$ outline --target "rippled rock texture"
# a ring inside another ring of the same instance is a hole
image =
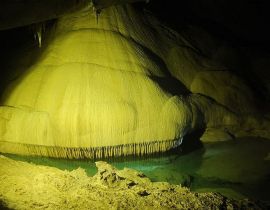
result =
[[[232,136],[251,135],[269,137],[269,121],[257,115],[257,109],[254,103],[255,97],[252,91],[241,78],[235,75],[223,66],[204,56],[184,37],[160,23],[151,16],[138,12],[129,5],[122,5],[104,9],[99,16],[92,12],[93,7],[89,6],[79,11],[61,17],[48,34],[44,42],[42,38],[43,30],[42,26],[35,28],[40,48],[39,53],[35,54],[28,48],[22,50],[21,54],[25,59],[16,60],[16,67],[19,72],[6,89],[1,101],[0,114],[0,152],[73,158],[96,158],[134,154],[141,155],[166,151],[179,145],[187,134],[197,129],[205,128],[226,130]],[[26,60],[31,60],[31,64],[25,65]]]

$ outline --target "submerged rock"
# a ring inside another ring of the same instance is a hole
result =
[[[217,193],[193,193],[187,188],[163,182],[152,182],[143,174],[135,170],[129,169],[118,170],[112,166],[105,162],[97,162],[98,172],[94,177],[88,177],[84,170],[79,168],[70,172],[51,167],[42,166],[24,162],[13,160],[4,156],[0,156],[0,202],[2,205],[12,209],[268,209],[260,203],[255,203],[248,200],[235,200],[227,198]]]
[[[221,129],[213,128],[207,128],[203,135],[201,136],[200,140],[204,142],[211,142],[224,141],[233,140],[234,138],[234,137],[230,132],[225,129],[219,128]]]

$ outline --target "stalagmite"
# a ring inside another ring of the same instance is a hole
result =
[[[243,80],[220,64],[201,54],[184,32],[179,34],[158,21],[150,15],[138,11],[129,5],[112,6],[115,1],[110,1],[109,5],[98,5],[102,12],[97,18],[92,3],[81,10],[62,16],[44,35],[44,26],[40,24],[35,25],[35,31],[39,43],[38,56],[36,47],[31,51],[28,47],[23,55],[26,60],[31,60],[31,65],[16,63],[19,72],[6,89],[1,99],[0,108],[0,152],[7,153],[67,158],[88,158],[93,159],[132,155],[142,155],[165,152],[180,145],[186,134],[196,129],[224,130],[236,137],[247,135],[269,137],[270,120],[257,116],[258,109],[252,101],[255,101],[251,90]]]
[[[174,147],[191,127],[192,114],[182,98],[162,89],[152,78],[165,78],[170,75],[160,56],[163,50],[153,28],[149,27],[146,20],[142,18],[129,6],[124,5],[103,9],[97,24],[91,7],[60,18],[46,45],[37,61],[9,86],[4,95],[0,109],[0,152],[70,158],[96,158],[134,154],[143,155],[147,153],[163,152]],[[38,35],[39,42],[41,46],[41,36]]]

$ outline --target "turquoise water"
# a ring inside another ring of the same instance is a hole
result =
[[[251,199],[259,200],[270,201],[270,140],[266,139],[242,138],[244,139],[236,139],[232,141],[205,144],[198,148],[190,149],[183,148],[174,154],[142,159],[143,158],[131,158],[124,160],[106,160],[119,169],[127,167],[141,171],[153,181],[166,181],[173,184],[178,184],[189,187],[192,191],[201,192],[218,192],[232,198],[243,198],[247,197]],[[79,167],[84,168],[89,176],[93,176],[97,171],[94,162],[89,160],[67,160],[61,159],[29,157],[25,156],[8,155],[8,157],[19,160],[60,168],[60,169],[73,170]]]

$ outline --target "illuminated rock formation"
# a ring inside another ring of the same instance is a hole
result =
[[[193,193],[187,188],[176,185],[171,185],[166,182],[153,182],[141,172],[131,169],[126,168],[122,170],[118,170],[105,162],[97,162],[98,172],[94,177],[88,177],[85,171],[82,167],[72,171],[62,170],[52,167],[36,165],[24,162],[15,161],[4,156],[0,156],[0,194],[1,198],[0,207],[5,206],[12,209],[161,209],[201,209],[210,207],[213,209],[267,209],[267,205],[260,202],[253,202],[247,199],[237,201],[223,196],[217,193]]]
[[[144,40],[155,49],[159,49],[159,42],[141,19],[128,7],[115,7],[104,11],[97,25],[95,16],[91,11],[91,7],[60,19],[50,40],[37,62],[27,70],[25,74],[10,86],[4,97],[4,105],[1,109],[1,151],[8,152],[38,154],[49,156],[66,157],[96,157],[133,154],[143,154],[168,150],[180,139],[184,136],[191,124],[191,114],[188,107],[181,98],[164,91],[152,78],[159,77],[164,78],[169,75],[162,60],[156,53],[145,47],[144,43],[140,41],[144,34]]]
[[[8,87],[3,97],[0,109],[0,152],[58,157],[79,158],[96,158],[134,154],[140,155],[166,151],[178,145],[186,134],[194,129],[202,127],[217,127],[226,126],[231,129],[237,129],[243,125],[243,119],[230,111],[230,107],[226,101],[230,94],[231,88],[223,90],[219,93],[211,82],[207,82],[209,72],[201,72],[207,69],[211,69],[210,62],[194,52],[192,45],[177,33],[162,25],[151,17],[142,16],[129,5],[111,7],[103,10],[97,22],[96,16],[90,6],[74,13],[69,14],[59,19],[45,43],[38,37],[42,52],[32,65]],[[178,79],[177,87],[170,88],[172,75]],[[183,86],[194,92],[207,95],[216,100],[210,99],[201,95],[191,94]],[[211,79],[219,82],[221,77],[211,74]],[[248,102],[243,97],[237,105]],[[258,122],[246,124],[253,126]],[[239,80],[232,80],[233,85]],[[206,67],[201,67],[203,62]]]

